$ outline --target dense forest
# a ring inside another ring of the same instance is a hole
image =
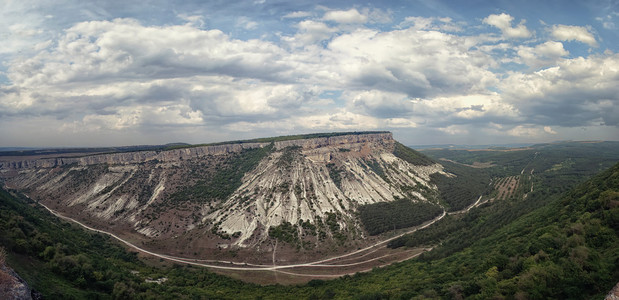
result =
[[[443,211],[441,207],[435,204],[428,202],[414,202],[408,199],[398,199],[392,202],[381,202],[360,206],[359,211],[360,219],[364,227],[370,235],[376,235],[387,231],[419,225],[440,215]]]
[[[20,194],[0,190],[0,245],[8,254],[6,260],[32,287],[49,299],[206,299],[210,298],[243,299],[460,299],[464,298],[479,299],[601,299],[619,279],[619,163],[586,181],[585,179],[618,158],[602,147],[599,155],[595,152],[578,157],[579,151],[567,147],[566,152],[552,150],[512,153],[503,151],[503,155],[513,155],[511,167],[502,167],[501,155],[485,160],[498,166],[484,170],[494,177],[530,174],[526,189],[505,200],[490,201],[464,214],[449,215],[430,227],[392,242],[390,247],[431,246],[435,248],[415,259],[362,273],[327,281],[313,280],[306,285],[292,286],[248,284],[212,273],[207,269],[142,259],[106,236],[86,231],[76,225],[62,221]],[[482,159],[484,153],[473,153],[478,156],[467,162],[451,155],[450,160],[471,164]]]

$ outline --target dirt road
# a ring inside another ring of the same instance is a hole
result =
[[[118,240],[131,248],[143,253],[156,257],[175,262],[217,269],[228,270],[251,271],[280,271],[278,270],[306,267],[324,267],[328,268],[339,267],[354,266],[359,265],[365,262],[383,259],[390,255],[385,255],[379,258],[373,258],[366,261],[362,261],[335,265],[327,263],[338,260],[354,258],[357,254],[361,258],[373,253],[382,246],[391,241],[405,235],[427,227],[442,219],[447,214],[445,211],[438,217],[422,225],[385,240],[376,243],[367,247],[349,253],[311,262],[283,265],[262,265],[239,262],[212,260],[205,260],[173,256],[157,253],[141,248],[122,238],[112,233],[98,229],[93,228],[74,219],[60,214],[40,202],[38,203],[54,215],[62,219],[73,222],[89,230],[108,235]],[[292,275],[307,276],[312,276],[312,274],[298,274],[286,272]],[[328,275],[321,274],[315,276],[324,277]],[[352,273],[361,272],[366,270],[358,270]],[[340,276],[345,274],[335,275],[335,277]],[[421,253],[413,255],[416,256]]]

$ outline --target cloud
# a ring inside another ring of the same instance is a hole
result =
[[[545,126],[543,130],[537,127],[529,125],[519,125],[507,131],[507,134],[517,137],[524,137],[532,139],[536,139],[537,138],[545,132],[546,127]]]
[[[434,30],[450,32],[457,32],[462,31],[461,24],[456,24],[452,19],[447,17],[443,18],[435,17],[406,17],[403,22],[402,22],[397,26],[401,28],[413,27],[419,30]]]
[[[414,106],[411,100],[405,94],[399,93],[385,92],[377,90],[367,90],[363,91],[348,92],[344,97],[348,99],[352,110],[353,111],[363,112],[365,114],[383,118],[393,118],[410,116],[414,109]]]
[[[347,130],[392,130],[406,136],[419,134],[430,139],[459,139],[464,142],[517,138],[524,141],[530,134],[538,139],[561,138],[579,128],[604,128],[606,136],[619,125],[619,56],[611,50],[590,49],[588,56],[576,57],[570,52],[581,53],[569,40],[598,45],[592,29],[577,26],[547,25],[550,40],[526,39],[535,35],[521,22],[514,26],[514,18],[507,14],[490,15],[481,22],[501,29],[502,36],[488,32],[492,28],[446,18],[407,16],[393,22],[391,11],[360,7],[338,10],[320,7],[308,10],[301,6],[276,14],[273,5],[265,1],[256,14],[240,13],[226,20],[228,27],[217,27],[214,18],[197,12],[172,14],[169,23],[156,24],[131,18],[74,22],[51,35],[35,22],[0,21],[12,35],[0,48],[5,80],[0,79],[0,133],[8,142],[23,141],[15,132],[29,132],[34,139],[57,145],[66,136],[94,139],[99,136],[131,142],[178,141],[199,142],[304,132]],[[287,28],[269,35],[260,35],[260,30],[273,29],[271,19],[259,17],[266,12]],[[35,133],[37,127],[29,124],[37,124],[39,128],[55,128],[52,134]],[[11,46],[24,52],[18,56]],[[108,12],[101,10],[96,15],[105,16]]]
[[[449,125],[449,126],[441,128],[438,128],[438,131],[439,130],[446,133],[450,135],[465,135],[469,134],[469,132],[464,126],[456,125]]]
[[[317,43],[331,38],[334,33],[337,32],[337,29],[329,27],[328,25],[322,22],[310,20],[303,20],[296,25],[298,32],[294,36],[290,37],[282,37],[282,40],[286,42],[290,45],[295,48],[302,48],[302,47],[315,45]]]
[[[281,60],[277,56],[284,56],[285,52],[280,48],[270,43],[256,40],[244,41],[231,39],[219,30],[202,30],[189,26],[145,27],[134,20],[122,19],[111,21],[96,21],[79,23],[66,30],[66,34],[58,40],[56,47],[47,51],[43,51],[32,57],[13,61],[9,67],[9,78],[17,85],[25,87],[65,84],[75,82],[99,81],[104,79],[129,80],[140,78],[165,78],[188,77],[200,74],[215,74],[227,76],[264,78],[274,76],[282,70],[276,62]]]
[[[617,28],[615,22],[614,23],[614,18],[617,16],[619,16],[619,13],[614,12],[612,13],[607,15],[603,17],[597,17],[596,20],[601,23],[602,23],[603,28],[610,30],[613,30]]]
[[[344,11],[345,10],[337,10],[327,11],[323,17],[324,20],[347,24],[354,23],[366,23],[368,20],[368,16],[362,14],[356,9],[352,8],[352,9]]]
[[[237,21],[237,27],[239,27],[243,28],[247,30],[252,30],[257,28],[259,24],[257,22],[253,21],[246,17],[240,17]]]
[[[304,18],[312,16],[312,13],[307,11],[297,11],[286,14],[282,17],[286,19],[289,18]]]
[[[557,66],[550,67],[531,73],[513,73],[498,84],[503,99],[517,108],[524,119],[527,123],[549,126],[557,126],[572,127],[598,125],[617,126],[619,120],[616,113],[619,106],[619,54],[607,54],[603,55],[593,55],[587,58],[580,57],[571,59],[563,59],[557,62]]]
[[[559,60],[563,57],[570,55],[568,51],[564,49],[562,42],[550,41],[544,43],[536,45],[535,47],[523,46],[518,47],[517,53],[521,61],[525,64],[535,69],[544,66],[554,65]]]
[[[551,34],[555,39],[563,41],[578,41],[587,44],[592,47],[597,47],[598,43],[593,35],[587,28],[578,26],[560,25],[554,25],[551,29]]]
[[[494,63],[492,58],[480,51],[472,49],[465,38],[435,31],[421,31],[410,28],[408,29],[383,32],[366,29],[360,29],[350,33],[337,36],[328,45],[327,57],[333,57],[333,64],[325,67],[337,72],[348,88],[371,89],[402,93],[412,98],[423,98],[456,93],[468,93],[485,89],[487,85],[495,83],[496,77],[486,69]]]
[[[514,18],[507,14],[503,13],[499,15],[493,14],[483,19],[483,22],[489,25],[499,28],[504,36],[508,38],[527,38],[532,36],[532,33],[528,30],[524,24],[527,21],[523,20],[516,26],[512,28],[511,24]]]
[[[544,126],[543,128],[544,132],[551,134],[557,134],[557,132],[553,130],[550,126]]]

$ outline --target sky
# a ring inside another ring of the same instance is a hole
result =
[[[0,0],[0,147],[55,147],[163,144],[176,142],[201,143],[307,133],[378,130],[392,131],[397,140],[407,145],[533,143],[566,140],[619,140],[619,0],[594,1],[551,0],[519,1],[433,1],[429,0],[387,1],[287,1],[253,0],[240,1],[92,0]]]

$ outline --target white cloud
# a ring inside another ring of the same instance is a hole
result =
[[[557,132],[553,130],[550,126],[544,126],[543,128],[544,132],[551,134],[557,134]]]
[[[390,118],[410,115],[413,110],[413,104],[406,94],[400,93],[386,92],[378,90],[366,90],[364,91],[347,92],[343,97],[349,100],[350,109],[353,111],[362,112],[366,114],[383,118]]]
[[[340,75],[346,86],[361,89],[373,89],[403,93],[413,98],[456,93],[467,93],[484,90],[490,84],[495,84],[496,76],[486,69],[494,63],[493,58],[480,51],[471,49],[467,42],[466,38],[434,31],[421,31],[410,28],[409,29],[384,32],[366,29],[360,29],[348,34],[343,34],[333,39],[328,46],[327,57],[334,58],[328,62],[334,63],[326,67],[334,70]]]
[[[10,30],[13,38],[0,45],[0,55],[11,48],[28,49],[24,55],[15,55],[3,61],[10,84],[0,85],[0,125],[31,130],[29,123],[65,130],[52,135],[60,141],[63,134],[83,137],[105,134],[126,138],[133,136],[154,138],[167,133],[174,140],[196,136],[203,142],[205,138],[230,140],[229,136],[255,136],[317,131],[379,129],[410,130],[453,138],[464,136],[522,137],[535,136],[539,139],[562,136],[576,126],[613,128],[619,125],[619,56],[611,51],[577,58],[570,57],[571,44],[561,42],[574,40],[592,45],[597,42],[589,28],[563,25],[549,26],[552,40],[505,40],[532,37],[533,33],[522,22],[513,26],[514,18],[507,14],[489,15],[483,22],[501,29],[502,36],[485,32],[488,28],[436,17],[406,17],[403,22],[392,27],[375,24],[391,21],[391,13],[376,9],[358,8],[339,10],[318,7],[311,11],[295,11],[280,17],[293,30],[272,34],[280,40],[234,38],[218,29],[205,29],[198,13],[172,15],[181,25],[145,25],[134,19],[119,19],[73,23],[52,39],[41,39],[40,28],[35,23],[13,22],[3,29]],[[255,14],[250,17],[235,16],[229,25],[251,30],[267,27],[269,22],[257,24]],[[1,135],[22,141],[6,128],[0,128]]]
[[[259,24],[256,22],[246,17],[240,17],[237,21],[237,27],[239,27],[243,28],[247,30],[252,30],[257,28]]]
[[[544,131],[537,127],[536,127],[529,125],[518,125],[511,129],[506,132],[508,134],[512,136],[519,137],[524,137],[535,140],[536,139],[541,135]]]
[[[288,43],[293,47],[302,47],[315,45],[315,44],[324,40],[330,39],[333,34],[337,31],[337,29],[331,28],[326,24],[318,21],[308,20],[303,20],[297,24],[298,32],[292,37],[285,37],[281,38]]]
[[[304,18],[312,16],[312,13],[307,11],[296,11],[287,14],[282,17],[285,18]]]
[[[368,16],[360,13],[357,9],[353,8],[349,10],[337,10],[327,11],[323,17],[324,20],[329,21],[334,21],[334,22],[347,24],[354,23],[366,23],[368,20]]]
[[[455,24],[451,18],[447,18],[429,17],[430,18],[422,17],[407,17],[397,26],[403,28],[412,27],[419,30],[436,30],[450,32],[457,32],[462,31],[461,24]]]
[[[597,17],[596,20],[601,23],[604,28],[609,30],[613,30],[617,28],[615,22],[614,23],[614,18],[617,16],[619,16],[619,13],[614,12],[614,13],[609,14],[604,17]]]
[[[566,50],[565,50],[561,42],[550,41],[537,45],[534,47],[523,46],[519,46],[517,53],[523,63],[533,68],[537,68],[556,64],[557,61],[563,57],[567,56],[570,53]]]
[[[597,47],[598,43],[593,35],[587,28],[578,26],[560,25],[554,25],[551,29],[551,35],[556,39],[563,41],[578,41],[587,44],[592,47]]]
[[[441,128],[439,128],[437,129],[450,135],[467,135],[470,133],[469,132],[464,126],[458,125],[449,125],[449,126]]]
[[[512,28],[511,24],[514,18],[507,14],[503,13],[499,15],[493,14],[483,19],[483,23],[494,26],[500,29],[503,35],[508,38],[527,38],[532,36],[532,33],[528,30],[524,24],[527,21],[523,20],[516,26]]]
[[[498,85],[503,99],[518,108],[529,123],[550,126],[556,125],[569,127],[578,126],[587,126],[601,123],[611,127],[619,125],[618,109],[619,105],[619,54],[607,54],[605,55],[593,55],[587,58],[580,57],[571,59],[563,59],[557,62],[557,66],[547,68],[530,74],[520,73],[513,73]]]
[[[187,24],[189,25],[193,25],[199,27],[201,27],[205,25],[203,16],[199,15],[195,15],[179,14],[178,17],[188,22]]]
[[[270,43],[256,40],[243,41],[231,39],[219,30],[202,30],[189,26],[145,27],[133,20],[118,19],[113,21],[97,21],[80,23],[67,30],[65,35],[59,39],[55,48],[32,57],[13,61],[9,67],[9,77],[16,85],[36,87],[74,82],[96,81],[105,78],[114,78],[125,80],[154,77],[165,78],[183,77],[209,73],[233,76],[263,77],[276,76],[279,69],[276,56],[282,56],[286,53],[280,48]]]

